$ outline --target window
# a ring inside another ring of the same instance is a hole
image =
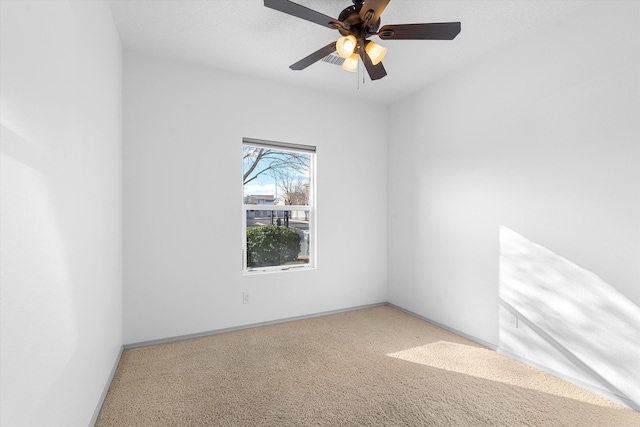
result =
[[[284,271],[313,268],[315,263],[315,147],[309,146],[244,138],[243,143],[243,271],[248,274],[258,272]]]

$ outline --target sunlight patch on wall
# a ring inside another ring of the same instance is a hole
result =
[[[640,404],[640,308],[595,274],[573,263],[542,246],[534,243],[506,227],[500,227],[500,286],[499,347],[536,363],[611,392],[616,395]]]

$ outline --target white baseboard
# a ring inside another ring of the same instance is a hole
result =
[[[595,386],[567,375],[525,358],[500,347],[433,320],[417,314],[388,302],[388,305],[420,319],[440,327],[470,340],[490,349],[540,370],[580,387],[620,404],[640,412],[640,405],[623,396],[617,394],[603,388]]]
[[[617,394],[605,389],[575,378],[535,362],[503,348],[498,347],[496,351],[513,359],[550,374],[561,379],[613,401],[620,404],[640,412],[640,406],[626,397]]]
[[[497,346],[488,342],[463,332],[456,329],[443,324],[431,319],[418,314],[404,308],[391,303],[386,303],[391,307],[395,308],[408,314],[414,317],[418,318],[434,325],[468,339],[481,345],[487,348],[495,351],[497,348]]]
[[[385,301],[380,303],[358,306],[335,310],[279,319],[270,321],[256,323],[221,329],[205,331],[203,332],[183,335],[159,339],[127,344],[123,346],[125,350],[135,348],[168,343],[212,335],[237,331],[264,326],[317,317],[357,310],[381,306],[388,305]]]
[[[89,424],[89,427],[93,427],[96,423],[101,410],[105,400],[108,392],[116,373],[124,348],[125,347],[121,346],[117,354],[116,359],[113,366],[104,388],[94,411],[94,413]]]

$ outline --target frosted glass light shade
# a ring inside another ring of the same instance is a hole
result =
[[[355,49],[357,44],[356,39],[353,35],[350,35],[339,38],[336,44],[336,49],[339,55],[346,59],[350,57],[353,53]]]
[[[387,49],[374,42],[371,41],[366,45],[365,50],[371,60],[373,65],[378,65],[384,57],[386,55]]]
[[[358,61],[358,54],[354,53],[347,58],[346,58],[342,65],[342,68],[346,70],[351,72],[355,72],[357,71]]]

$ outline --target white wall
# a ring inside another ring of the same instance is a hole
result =
[[[626,301],[624,310],[592,301],[589,297],[606,291],[604,285],[596,292],[579,292],[585,288],[573,278],[575,304],[570,307],[609,323],[618,311],[637,314],[640,303],[640,94],[640,3],[596,2],[586,4],[584,10],[456,74],[390,107],[388,264],[390,302],[501,347],[504,323],[498,318],[500,253],[500,226],[509,229],[598,276],[601,282],[620,293],[621,298],[610,296],[609,301]],[[535,347],[535,339],[522,334],[517,340],[531,351],[525,354],[506,345],[506,350],[557,371],[597,385],[605,365],[625,366],[632,345],[609,348],[581,363],[569,360],[588,339],[572,327],[577,317],[561,306],[554,314],[557,348]],[[628,343],[640,341],[640,332],[628,316],[626,325],[615,330]],[[637,387],[634,377],[608,388],[612,392]],[[512,286],[523,308],[528,302],[516,286]],[[544,285],[566,283],[548,275]],[[552,266],[536,264],[534,269],[550,272]],[[549,307],[534,306],[536,317]],[[520,280],[519,287],[536,281]],[[570,354],[557,352],[560,346]],[[558,357],[548,357],[555,350]]]
[[[548,248],[598,276],[609,300],[624,301],[624,310],[634,317],[640,303],[640,123],[639,4],[593,4],[582,13],[429,88],[388,109],[363,103],[347,104],[347,111],[367,112],[369,121],[386,131],[367,133],[365,124],[339,128],[337,119],[345,110],[343,100],[295,88],[130,53],[124,58],[124,88],[121,92],[121,49],[107,6],[101,2],[1,2],[2,46],[1,305],[1,425],[87,425],[121,345],[387,301],[584,380],[594,380],[558,358],[522,353],[536,341],[519,330],[505,330],[499,312],[501,258],[500,227],[507,227],[535,241],[542,254]],[[240,157],[242,136],[316,145],[318,149],[318,270],[242,277],[240,264],[241,216]],[[121,287],[121,209],[124,209],[124,296]],[[626,355],[617,349],[605,354],[612,366],[624,364]],[[121,128],[124,133],[124,190],[121,194]],[[601,307],[594,315],[608,320],[617,307]],[[636,328],[621,328],[620,336],[632,342]],[[252,304],[242,305],[243,291],[251,292]],[[380,210],[389,201],[388,216]],[[578,309],[588,306],[576,297]]]
[[[1,393],[0,424],[4,426],[86,426],[90,422],[122,345],[121,297],[122,237],[121,204],[121,115],[122,52],[120,42],[107,4],[103,2],[79,2],[1,1],[0,5],[1,51],[1,209]]]
[[[342,113],[367,114],[367,120],[386,130],[388,113],[384,107],[349,101],[288,86],[125,52],[124,67],[124,343],[128,344],[256,323],[386,301],[386,213],[382,208],[386,202],[386,132],[366,132],[366,124],[354,121],[348,126],[340,128]],[[318,253],[316,270],[251,276],[241,275],[242,201],[242,137],[315,145],[317,149],[318,179]],[[242,291],[251,292],[251,304],[242,305]]]

